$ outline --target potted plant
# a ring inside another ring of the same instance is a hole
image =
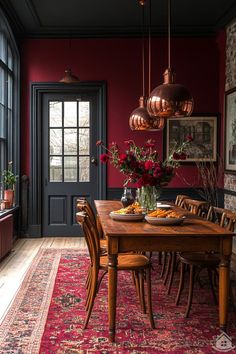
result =
[[[14,194],[14,189],[17,178],[17,177],[12,171],[12,162],[9,162],[8,165],[8,169],[3,171],[2,175],[3,175],[4,196],[4,200],[7,200],[9,203],[9,207],[11,207],[13,206]]]

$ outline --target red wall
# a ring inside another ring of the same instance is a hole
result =
[[[156,140],[161,156],[163,141],[163,132],[132,132],[129,127],[128,122],[130,114],[138,105],[138,99],[142,92],[141,79],[141,44],[140,39],[79,39],[71,40],[71,46],[68,40],[40,40],[30,39],[22,41],[21,50],[21,115],[22,119],[21,142],[21,174],[29,174],[29,151],[30,91],[30,82],[58,82],[62,77],[66,68],[71,67],[72,71],[83,81],[106,80],[108,89],[107,100],[107,118],[108,142],[115,141],[119,143],[127,139],[135,139],[137,143],[142,143],[151,137]],[[220,50],[224,43],[224,38],[219,36],[218,38],[172,38],[171,43],[171,50],[172,66],[177,75],[177,82],[185,85],[193,95],[195,103],[194,114],[201,113],[218,113],[222,108],[219,98],[219,77],[222,89],[222,78],[219,74],[222,69],[219,64],[222,58]],[[162,74],[167,66],[167,39],[152,39],[152,88],[162,83]],[[178,170],[178,174],[171,183],[170,186],[186,187],[198,184],[195,165],[188,165]],[[108,171],[108,187],[117,187],[122,186],[123,178],[113,167],[109,166]]]

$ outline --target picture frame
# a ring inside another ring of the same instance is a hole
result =
[[[224,154],[225,158],[225,171],[228,172],[235,174],[236,172],[236,87],[225,93],[225,145],[224,143],[225,150]]]
[[[188,162],[213,162],[217,160],[217,115],[201,115],[199,116],[195,116],[180,118],[170,118],[167,120],[166,147],[166,156],[170,156],[171,153],[186,140],[186,137],[191,136],[193,140],[188,149],[188,153],[186,159],[178,161],[185,163]]]

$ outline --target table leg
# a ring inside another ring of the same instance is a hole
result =
[[[229,270],[230,261],[229,257],[222,257],[221,260],[219,268],[219,320],[220,328],[224,331],[226,331],[227,325],[228,308],[229,296],[229,274],[230,268]]]
[[[112,342],[116,341],[115,340],[115,335],[116,315],[116,306],[117,286],[117,255],[113,254],[115,255],[109,255],[108,274],[108,281],[109,279],[108,286],[108,299],[109,329],[109,340]]]

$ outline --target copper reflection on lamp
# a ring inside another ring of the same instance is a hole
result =
[[[142,131],[143,130],[154,131],[163,129],[164,127],[165,120],[162,118],[155,117],[151,117],[148,113],[146,108],[145,99],[142,95],[139,100],[139,107],[134,110],[131,114],[129,120],[129,125],[132,130],[138,130]]]
[[[193,98],[185,86],[178,84],[174,83],[174,78],[175,74],[171,69],[167,69],[164,74],[164,83],[155,88],[151,93],[148,99],[147,103],[147,107],[148,111],[151,116],[156,116],[165,118],[172,117],[177,117],[179,118],[191,115],[193,110]]]

